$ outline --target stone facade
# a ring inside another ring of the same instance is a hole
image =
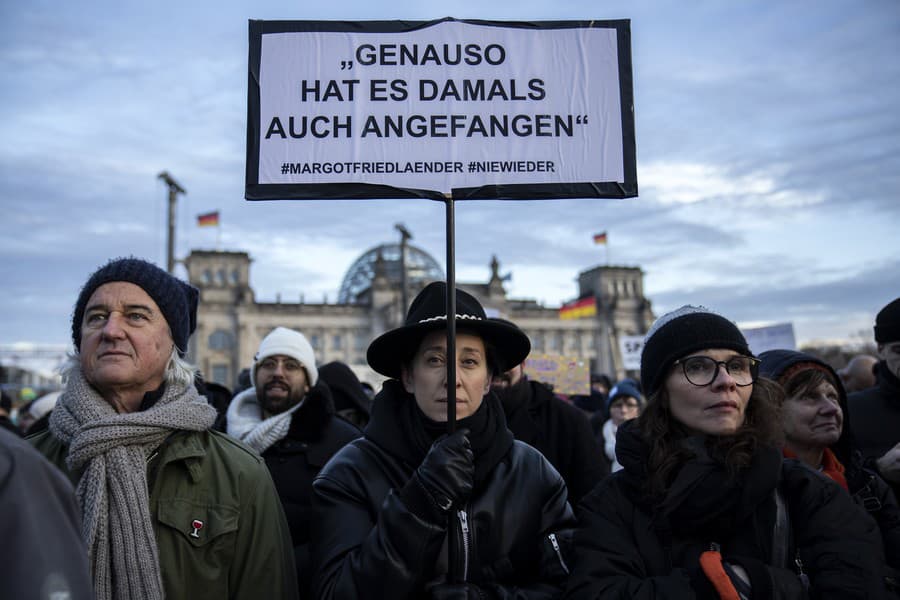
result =
[[[314,347],[319,364],[337,360],[347,363],[362,380],[377,386],[383,378],[368,368],[365,356],[370,341],[383,332],[399,325],[403,319],[400,285],[387,275],[398,270],[388,268],[382,259],[375,261],[371,286],[350,303],[258,303],[249,282],[251,259],[246,252],[193,250],[185,262],[190,282],[201,291],[197,330],[191,340],[188,357],[208,379],[233,387],[241,370],[252,365],[254,355],[263,337],[277,325],[302,331]],[[579,297],[595,296],[598,314],[591,318],[560,320],[558,307],[545,307],[533,300],[508,298],[499,273],[499,262],[493,257],[490,267],[490,277],[486,283],[457,282],[457,286],[478,298],[490,316],[503,317],[518,324],[531,338],[534,353],[558,354],[590,360],[592,371],[606,373],[616,378],[635,374],[624,371],[618,349],[617,335],[642,335],[654,320],[650,303],[643,295],[643,272],[637,267],[597,266],[579,274]],[[412,282],[407,294],[411,300],[425,282]]]

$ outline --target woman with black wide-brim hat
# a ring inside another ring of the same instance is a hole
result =
[[[375,339],[368,349],[368,363],[378,372],[390,378],[375,399],[371,419],[362,437],[347,445],[330,460],[314,483],[315,510],[313,539],[317,599],[408,598],[465,599],[495,597],[546,598],[559,594],[568,572],[560,541],[575,524],[563,480],[538,451],[512,438],[497,399],[489,394],[491,376],[523,361],[531,348],[527,337],[520,329],[489,320],[477,300],[461,290],[456,290],[456,432],[447,436],[447,349],[446,284],[439,282],[428,285],[412,302],[404,325]],[[459,550],[456,564],[448,565],[447,537],[456,536]]]

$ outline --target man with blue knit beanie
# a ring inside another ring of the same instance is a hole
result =
[[[183,359],[196,324],[198,290],[143,259],[133,257],[114,259],[88,277],[73,310],[72,332],[75,351],[63,368],[65,387],[50,417],[49,428],[28,440],[75,484],[95,596],[98,600],[183,598],[201,599],[277,597],[296,598],[297,588],[288,528],[269,473],[256,452],[211,429],[217,413],[194,388],[194,368]]]

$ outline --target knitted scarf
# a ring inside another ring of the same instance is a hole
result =
[[[260,405],[254,388],[249,388],[236,396],[229,406],[227,413],[227,434],[240,440],[254,449],[261,454],[274,444],[285,437],[288,433],[293,415],[304,403],[306,397],[288,410],[265,419],[262,418],[262,409]]]
[[[823,452],[822,459],[822,463],[820,468],[823,474],[827,476],[840,485],[844,490],[848,490],[848,485],[845,475],[845,467],[838,459],[832,450],[826,447]],[[798,459],[797,455],[786,448],[782,449],[783,455],[787,458]]]
[[[75,492],[82,511],[82,535],[88,548],[95,593],[98,600],[121,599],[160,599],[164,597],[157,547],[150,510],[147,477],[147,459],[176,430],[203,431],[211,427],[217,412],[192,388],[167,387],[159,400],[146,411],[120,414],[87,382],[79,369],[71,374],[49,422],[50,431],[68,447],[67,466],[73,472],[83,472]]]

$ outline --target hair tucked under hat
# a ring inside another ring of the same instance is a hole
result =
[[[82,323],[87,303],[95,291],[104,284],[114,282],[127,282],[139,286],[150,296],[159,308],[169,326],[173,340],[179,355],[183,357],[187,350],[188,339],[196,327],[196,317],[199,293],[197,289],[173,276],[150,262],[134,257],[112,259],[93,273],[83,287],[76,302],[72,322],[72,332],[74,345],[80,351]]]
[[[702,306],[685,305],[660,317],[652,326],[645,337],[641,359],[641,386],[648,398],[657,391],[674,361],[692,352],[707,349],[730,349],[747,356],[753,356],[743,335],[735,324],[726,318]]]
[[[897,298],[881,309],[877,315],[874,330],[874,336],[877,343],[882,344],[888,343],[896,341],[900,341],[900,298]]]
[[[260,363],[266,358],[278,355],[286,356],[296,359],[306,370],[309,386],[315,386],[318,380],[318,372],[316,364],[314,351],[311,345],[303,334],[297,331],[283,327],[276,327],[261,342],[257,353],[254,359],[254,366],[250,373],[251,385],[255,387],[255,374]]]

